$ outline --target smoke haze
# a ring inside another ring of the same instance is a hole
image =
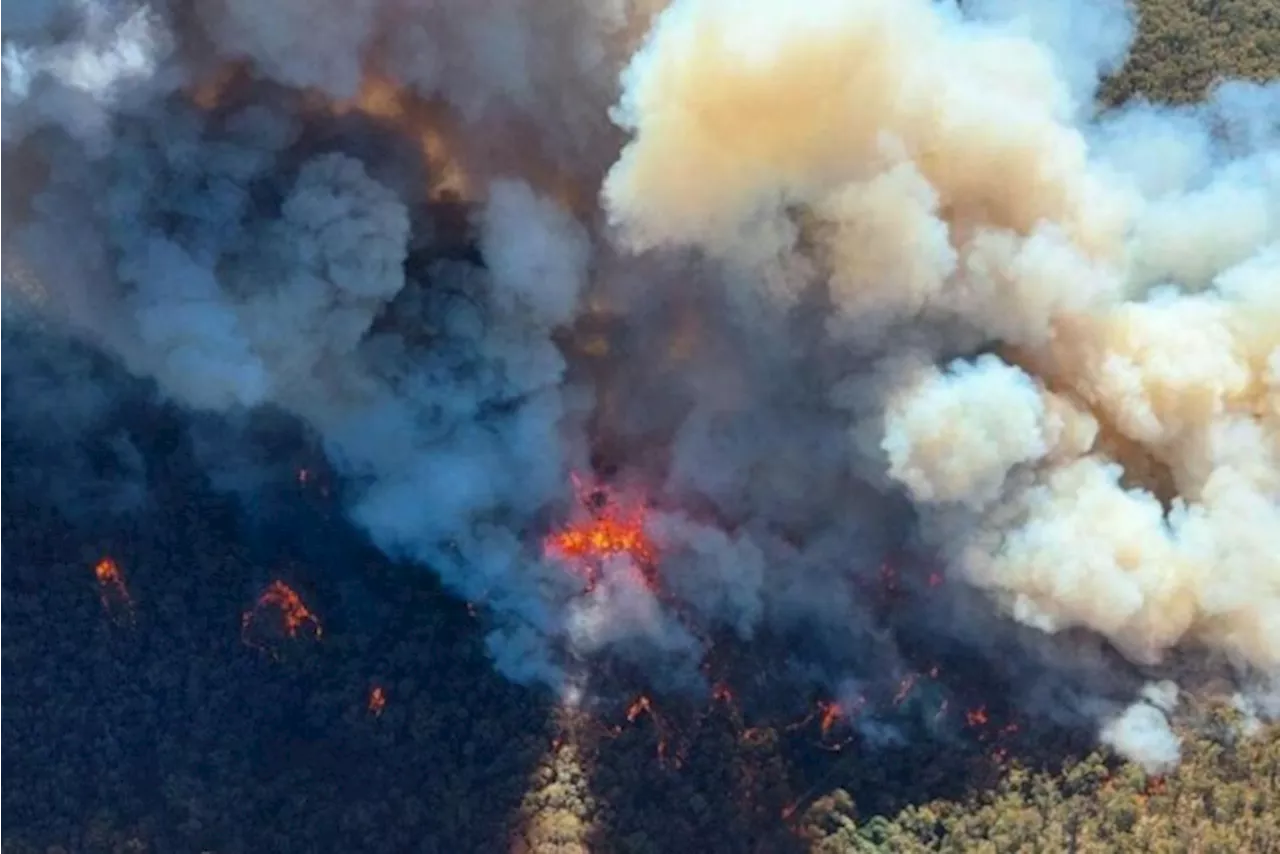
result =
[[[109,434],[113,389],[94,383],[69,335],[112,357],[184,408],[234,421],[260,409],[288,412],[320,437],[349,514],[386,553],[416,561],[486,613],[492,659],[506,676],[575,694],[595,663],[621,662],[663,685],[696,691],[714,638],[784,638],[792,669],[838,690],[900,677],[903,656],[867,588],[889,567],[917,592],[937,573],[948,581],[912,612],[914,629],[1017,672],[1017,701],[1035,714],[1097,721],[1103,740],[1157,770],[1177,762],[1176,686],[1139,692],[1146,679],[1208,668],[1260,697],[1274,695],[1280,664],[1280,180],[1280,84],[1223,83],[1203,106],[1094,112],[1098,81],[1121,65],[1134,24],[1123,5],[981,2],[964,9],[918,0],[564,2],[375,0],[142,4],[72,0],[12,8],[4,51],[5,428],[32,437]],[[588,586],[542,545],[547,532],[582,514],[574,473],[642,509],[658,560],[612,555]],[[128,440],[104,439],[128,488],[69,490],[64,503],[122,512],[144,500]]]

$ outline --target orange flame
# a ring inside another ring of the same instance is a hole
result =
[[[306,606],[296,592],[282,581],[276,580],[270,584],[260,596],[253,607],[242,614],[242,641],[247,645],[259,648],[263,646],[252,639],[251,632],[260,612],[269,608],[277,609],[282,616],[282,628],[286,638],[295,639],[303,627],[309,627],[314,638],[318,640],[322,635],[322,626],[316,617]]]
[[[642,694],[635,698],[628,707],[625,717],[628,724],[633,724],[643,715],[647,715],[652,721],[658,736],[657,754],[660,763],[665,765],[668,759],[668,731],[666,723],[658,713],[652,702],[647,695]],[[621,725],[610,729],[611,735],[616,736],[620,734],[622,730]],[[677,754],[675,761],[677,768],[680,763],[681,757]]]
[[[652,714],[651,700],[645,695],[640,695],[631,704],[628,708],[626,714],[627,721],[633,723],[641,714],[648,713]]]
[[[585,524],[571,527],[551,537],[548,546],[549,550],[574,560],[598,559],[615,554],[628,554],[639,561],[646,562],[652,560],[652,554],[639,519],[629,518],[617,518],[610,513]]]
[[[416,138],[425,163],[432,178],[428,194],[433,201],[448,198],[474,198],[473,181],[459,155],[459,123],[443,104],[418,101],[409,91],[398,86],[392,80],[371,76],[363,80],[359,94],[353,99],[325,104],[324,108],[333,115],[345,115],[353,112],[396,125],[401,132]]]
[[[989,716],[985,705],[966,711],[966,722],[971,727],[985,726],[989,721]]]
[[[641,571],[650,587],[656,583],[653,572],[657,554],[646,532],[643,510],[622,509],[616,497],[603,488],[586,489],[575,475],[573,481],[580,505],[586,510],[585,518],[546,538],[543,551],[549,556],[561,559],[585,579],[587,592],[592,591],[599,579],[602,561],[616,555],[628,555]]]
[[[820,703],[821,717],[820,722],[821,732],[824,737],[828,734],[832,727],[844,716],[844,712],[840,704],[835,702],[824,702]]]
[[[374,686],[370,693],[367,706],[370,713],[375,717],[380,717],[386,705],[386,698],[384,690],[381,686]]]
[[[122,573],[117,563],[111,557],[104,557],[94,566],[94,573],[98,584],[100,601],[104,610],[115,618],[132,619],[133,602],[124,581]]]

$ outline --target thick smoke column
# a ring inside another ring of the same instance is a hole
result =
[[[269,406],[299,417],[322,439],[353,517],[385,551],[417,560],[489,614],[494,662],[512,678],[574,689],[587,662],[616,658],[669,685],[693,686],[713,635],[791,637],[809,659],[794,666],[834,685],[896,677],[898,655],[865,591],[887,560],[938,561],[953,581],[929,631],[979,646],[1009,620],[1056,638],[1081,629],[1105,639],[1136,665],[1158,668],[1174,649],[1207,650],[1264,693],[1280,669],[1280,343],[1280,87],[1227,83],[1202,108],[1090,114],[1098,77],[1118,67],[1133,27],[1124,10],[1099,1],[1065,12],[987,1],[962,12],[923,0],[598,3],[443,2],[101,4],[83,1],[13,10],[5,48],[6,165],[27,175],[6,200],[7,295],[105,351],[188,408],[233,416]],[[540,545],[546,530],[578,512],[570,478],[604,459],[611,491],[647,506],[655,567],[615,553],[584,584]],[[1109,718],[1107,740],[1159,767],[1177,760],[1161,702],[1123,708],[1086,683],[1064,714]],[[25,409],[9,378],[54,356],[6,361],[6,412]],[[1064,641],[1044,672],[1091,670]],[[474,237],[461,249],[450,233],[462,204]],[[6,327],[6,351],[35,346]]]

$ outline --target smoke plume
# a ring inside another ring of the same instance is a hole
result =
[[[619,662],[664,685],[694,690],[716,637],[787,639],[792,670],[839,687],[898,678],[903,655],[868,589],[888,567],[917,592],[934,573],[948,581],[914,616],[914,633],[962,643],[995,662],[1021,649],[1019,701],[1041,714],[1099,720],[1105,741],[1159,769],[1178,760],[1161,703],[1114,693],[1123,669],[1176,677],[1191,653],[1265,696],[1280,671],[1280,241],[1280,86],[1226,82],[1194,109],[1140,104],[1100,115],[1092,105],[1099,79],[1120,67],[1134,23],[1119,3],[946,5],[919,0],[522,2],[518,1],[59,2],[13,9],[4,46],[6,428],[100,433],[110,388],[86,391],[82,355],[24,329],[39,322],[111,356],[183,408],[234,420],[261,409],[288,412],[321,438],[349,514],[386,553],[414,560],[485,612],[494,664],[511,678],[575,692],[594,662]],[[640,515],[653,560],[619,547],[584,576],[543,545],[549,531],[602,512],[584,504],[572,476]],[[46,396],[28,391],[52,370],[76,385],[75,404],[54,417]]]

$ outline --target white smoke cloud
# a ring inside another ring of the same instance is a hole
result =
[[[1138,701],[1129,706],[1119,715],[1105,725],[1101,733],[1101,740],[1126,758],[1139,764],[1150,774],[1163,774],[1175,768],[1181,757],[1181,741],[1173,731],[1164,712],[1148,702]]]

